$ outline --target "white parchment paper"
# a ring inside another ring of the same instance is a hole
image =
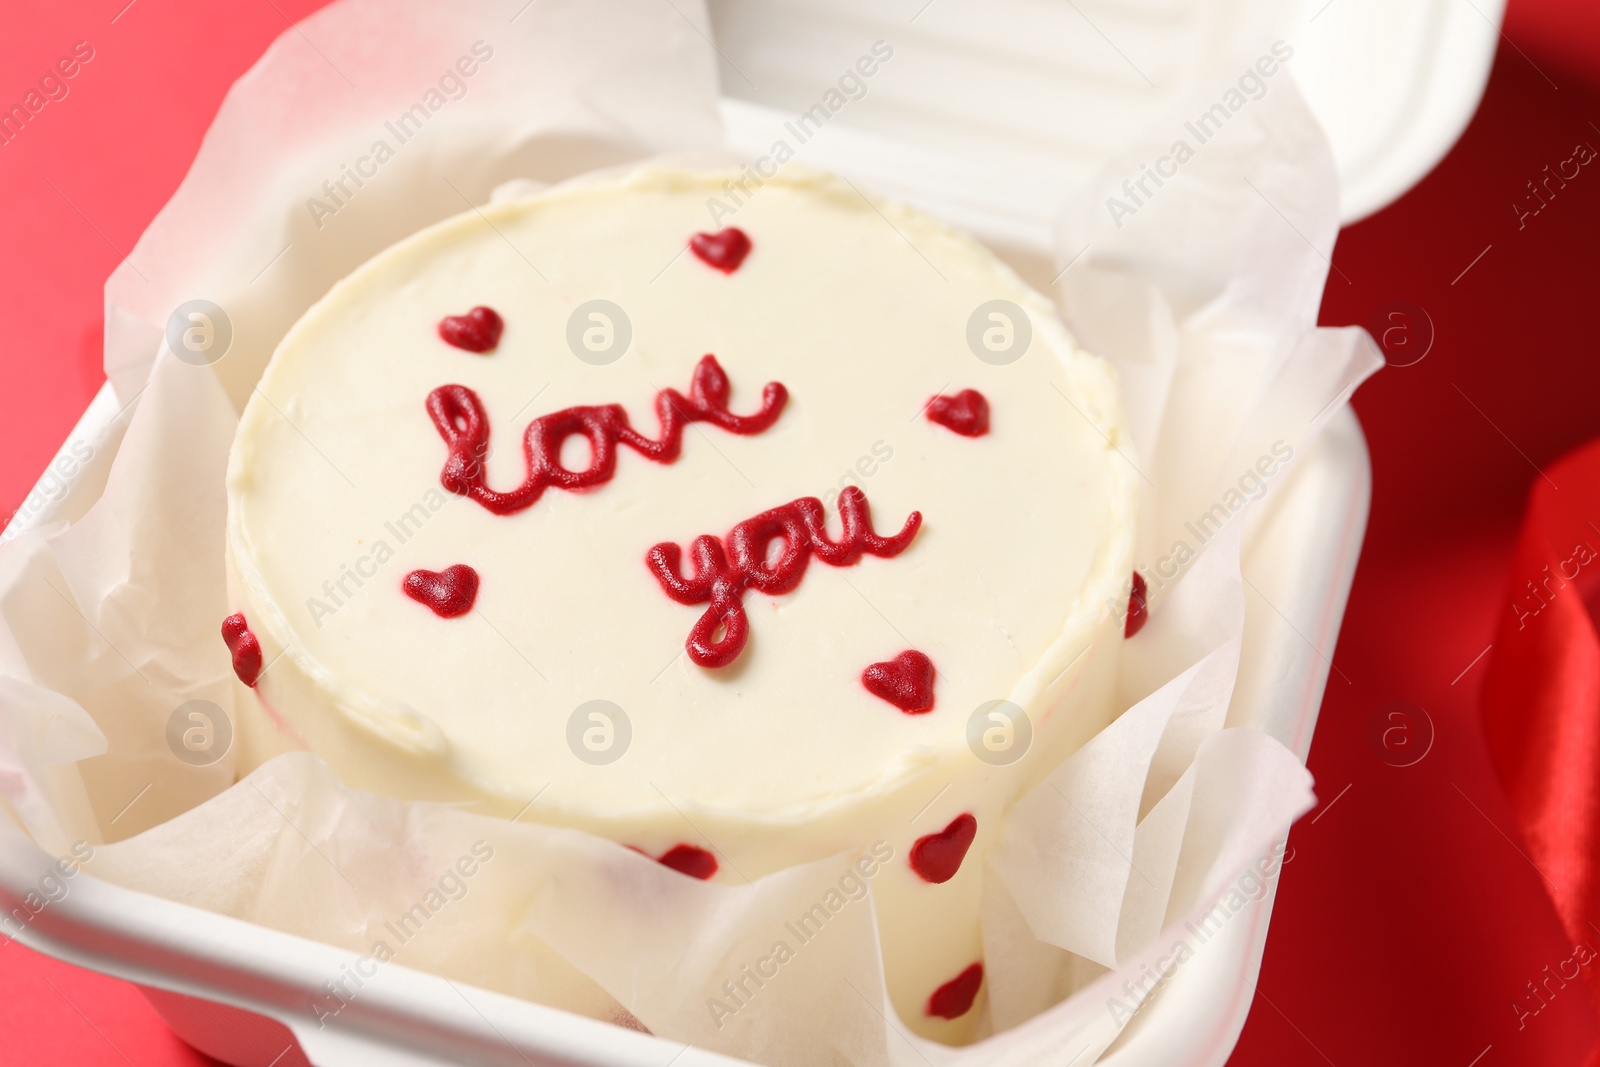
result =
[[[720,150],[714,55],[701,5],[554,0],[450,6],[389,0],[341,0],[287,32],[229,94],[185,182],[107,285],[106,365],[122,412],[87,448],[110,463],[103,485],[89,477],[47,522],[0,544],[0,795],[41,846],[62,855],[78,840],[94,844],[91,875],[344,947],[382,965],[391,961],[767,1064],[1028,1064],[1072,1050],[1087,1065],[1138,1019],[1150,994],[1204,939],[1175,934],[1261,897],[1278,842],[1311,801],[1310,778],[1295,754],[1231,714],[1244,639],[1248,516],[1289,473],[1325,421],[1379,361],[1363,333],[1314,328],[1337,225],[1337,182],[1326,141],[1285,73],[1125,218],[1107,211],[1122,182],[1168,150],[1172,132],[1153,127],[1061,215],[1062,312],[1084,341],[1119,366],[1143,489],[1138,557],[1151,585],[1151,622],[1124,650],[1121,717],[1014,806],[985,876],[983,1040],[954,1050],[911,1036],[886,1000],[870,895],[848,905],[730,1018],[713,1018],[706,1001],[782,936],[781,925],[837,888],[852,855],[817,862],[738,887],[697,883],[616,845],[578,833],[350,792],[311,754],[280,756],[238,783],[229,757],[199,767],[176,758],[168,733],[176,708],[198,699],[231,708],[228,658],[222,644],[224,467],[238,412],[283,331],[337,279],[388,244],[433,221],[483,203],[503,181],[553,182],[639,158]],[[233,338],[222,361],[199,367],[175,358],[163,335],[172,309],[196,298],[223,308]],[[334,993],[307,1011],[336,1021],[342,1000]]]

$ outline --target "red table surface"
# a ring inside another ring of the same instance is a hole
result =
[[[1422,362],[1385,370],[1354,399],[1373,453],[1374,491],[1371,521],[1311,756],[1321,805],[1294,828],[1254,1005],[1232,1065],[1562,1065],[1582,1062],[1600,1029],[1584,987],[1557,988],[1537,1014],[1518,1016],[1529,982],[1572,953],[1511,818],[1484,751],[1476,704],[1496,623],[1527,576],[1507,573],[1511,542],[1527,488],[1544,464],[1600,431],[1596,295],[1600,290],[1600,168],[1586,168],[1521,225],[1511,205],[1581,141],[1600,148],[1600,6],[1589,0],[1512,0],[1487,97],[1464,137],[1440,166],[1399,203],[1341,233],[1322,313],[1325,325],[1368,324],[1387,302],[1409,299],[1426,310],[1437,336]],[[8,342],[0,354],[0,511],[15,508],[100,383],[101,285],[181,179],[225,91],[286,25],[319,5],[317,0],[244,0],[221,9],[192,0],[95,0],[78,4],[10,0],[0,46],[0,100],[18,97],[78,41],[89,41],[95,56],[18,139],[0,148],[0,303]],[[177,1041],[131,986],[46,959],[0,938],[0,1062],[165,1065],[209,1062]],[[1405,768],[1383,762],[1369,737],[1374,714],[1395,699],[1426,709],[1437,735],[1425,759]]]

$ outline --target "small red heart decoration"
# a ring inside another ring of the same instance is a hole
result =
[[[1138,571],[1132,573],[1132,584],[1125,624],[1125,638],[1130,638],[1141,630],[1148,619],[1147,586],[1145,580]]]
[[[255,686],[263,666],[262,650],[257,638],[248,628],[247,620],[242,613],[235,613],[224,620],[220,631],[231,655],[233,668],[240,681],[251,687]]]
[[[503,331],[504,324],[500,315],[488,306],[476,306],[464,315],[447,316],[438,323],[438,335],[450,345],[468,351],[479,353],[488,352],[496,347]]]
[[[753,246],[750,239],[741,229],[730,227],[713,234],[697,233],[691,236],[689,243],[691,249],[697,257],[710,266],[726,274],[730,274],[737,270]]]
[[[908,649],[889,661],[871,663],[862,673],[862,683],[868,691],[895,706],[907,714],[922,714],[932,710],[934,703],[935,668],[929,657],[919,651]]]
[[[949,1019],[958,1018],[970,1010],[983,981],[984,971],[982,962],[976,962],[970,965],[954,978],[940,986],[929,998],[925,1011],[928,1016]]]
[[[918,838],[910,852],[910,863],[914,871],[928,883],[941,884],[951,879],[957,872],[974,839],[977,826],[975,817],[969,813],[963,813],[955,818],[944,830]]]
[[[706,880],[714,876],[719,868],[718,862],[712,853],[696,846],[685,844],[678,844],[656,859],[658,863],[695,879]]]
[[[927,413],[929,420],[942,425],[963,436],[976,437],[986,434],[989,429],[989,406],[985,397],[974,389],[964,389],[953,397],[938,395],[928,402]]]
[[[718,862],[712,853],[696,846],[678,843],[660,857],[650,857],[648,853],[634,846],[626,846],[636,852],[682,874],[701,880],[708,880],[716,874],[719,868]]]
[[[471,566],[457,563],[438,572],[422,569],[412,571],[403,579],[403,592],[412,599],[427,606],[440,617],[451,618],[467,613],[472,609],[479,586],[479,575]]]

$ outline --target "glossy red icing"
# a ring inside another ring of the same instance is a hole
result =
[[[1140,631],[1148,620],[1147,586],[1145,580],[1136,570],[1132,575],[1132,583],[1125,625],[1125,638],[1130,638]]]
[[[706,355],[695,369],[688,398],[670,388],[661,391],[654,402],[660,426],[660,440],[647,439],[632,428],[626,411],[619,405],[573,407],[534,419],[525,431],[524,450],[528,473],[522,485],[504,493],[487,488],[484,461],[488,454],[490,429],[484,408],[475,393],[463,385],[444,385],[427,397],[426,408],[449,453],[440,480],[448,491],[471,498],[495,514],[510,514],[534,504],[549,485],[569,491],[588,489],[610,480],[614,473],[617,444],[626,445],[652,461],[671,464],[679,453],[685,424],[706,421],[736,435],[760,434],[774,423],[787,401],[787,391],[781,383],[770,382],[764,387],[761,408],[751,415],[734,415],[726,408],[731,385],[714,356]],[[585,437],[591,449],[591,465],[584,471],[568,471],[559,461],[565,439],[576,434]]]
[[[233,669],[241,682],[251,687],[255,686],[263,666],[262,649],[256,636],[249,630],[247,621],[243,613],[235,613],[224,620],[221,627],[221,634],[231,655]]]
[[[938,395],[931,399],[926,408],[928,418],[962,436],[977,437],[984,435],[989,431],[990,421],[989,406],[985,397],[975,390],[965,389],[953,396]]]
[[[499,314],[489,307],[477,305],[464,315],[444,317],[437,326],[439,337],[452,346],[476,353],[488,352],[496,347],[503,331],[504,323]]]
[[[824,507],[816,497],[804,497],[740,523],[721,541],[711,535],[697,536],[688,549],[694,561],[693,575],[681,575],[682,551],[676,543],[660,542],[646,553],[646,563],[669,597],[683,605],[710,604],[691,631],[685,647],[694,663],[711,669],[728,665],[740,654],[749,632],[741,597],[747,587],[773,596],[789,592],[799,584],[811,557],[835,567],[851,566],[865,554],[891,558],[905,549],[922,523],[920,513],[912,512],[899,532],[885,539],[873,531],[866,495],[852,485],[839,494],[843,536],[836,543],[827,536]],[[769,548],[775,540],[783,544],[777,562],[768,564]]]
[[[944,830],[918,838],[910,850],[910,864],[915,872],[927,882],[939,884],[949,881],[957,872],[974,839],[977,826],[976,818],[969,813],[963,813],[955,818]]]
[[[983,981],[984,970],[982,962],[974,962],[958,975],[935,990],[928,1000],[925,1011],[928,1016],[949,1019],[958,1018],[970,1010]]]
[[[750,239],[741,229],[730,227],[713,234],[697,233],[691,236],[689,246],[696,256],[710,266],[726,274],[731,274],[740,266],[752,247]]]
[[[471,567],[464,564],[456,564],[437,572],[424,569],[413,570],[405,576],[401,587],[408,597],[425,605],[441,618],[451,618],[467,613],[472,609],[479,586],[479,574]]]
[[[923,714],[933,709],[936,669],[928,656],[918,650],[906,650],[889,661],[872,663],[862,672],[861,681],[868,691],[908,714]]]
[[[677,844],[659,857],[654,857],[637,846],[626,846],[631,850],[685,875],[702,880],[708,880],[716,874],[719,868],[718,862],[712,853],[696,846],[685,844]]]
[[[700,880],[708,880],[716,874],[719,868],[718,861],[711,852],[693,845],[679,844],[674,846],[661,856],[657,858],[657,862],[678,872]]]

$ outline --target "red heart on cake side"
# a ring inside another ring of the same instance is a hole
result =
[[[927,1016],[948,1019],[958,1018],[970,1010],[983,981],[984,971],[982,962],[976,962],[970,965],[954,978],[940,986],[929,998],[925,1010]]]
[[[1124,636],[1129,639],[1140,632],[1148,618],[1148,593],[1146,581],[1139,572],[1135,571],[1132,574],[1130,596],[1126,616]]]
[[[444,317],[438,324],[438,335],[451,346],[475,353],[485,353],[496,347],[503,331],[504,324],[500,315],[488,306],[476,306],[465,314]]]
[[[701,880],[708,880],[717,873],[719,866],[715,857],[711,852],[693,845],[678,844],[657,858],[657,862],[682,874]]]
[[[989,406],[985,396],[973,389],[964,389],[953,397],[941,395],[933,397],[926,406],[929,420],[942,425],[960,435],[970,437],[980,437],[989,431]]]
[[[935,668],[929,657],[919,651],[907,649],[892,660],[872,663],[862,673],[862,683],[868,691],[908,714],[922,714],[932,710],[934,703]]]
[[[712,853],[697,846],[685,844],[677,844],[659,857],[653,857],[642,849],[630,845],[625,847],[681,874],[701,880],[708,880],[716,874],[719,868],[718,862]]]
[[[246,617],[241,613],[235,613],[224,620],[220,631],[231,656],[233,669],[242,683],[254,688],[263,667],[263,656],[259,640],[248,628]]]
[[[950,880],[957,872],[974,839],[977,826],[975,817],[969,813],[963,813],[955,818],[944,830],[918,838],[910,850],[910,864],[915,872],[927,882],[941,884]]]
[[[696,256],[708,265],[726,274],[730,274],[737,270],[753,246],[750,239],[741,229],[730,227],[713,234],[697,233],[691,236],[689,246]]]
[[[424,569],[415,570],[407,574],[403,582],[403,591],[412,599],[427,606],[440,617],[451,618],[467,613],[472,609],[479,586],[479,574],[471,567],[464,564],[456,564],[437,572]]]

